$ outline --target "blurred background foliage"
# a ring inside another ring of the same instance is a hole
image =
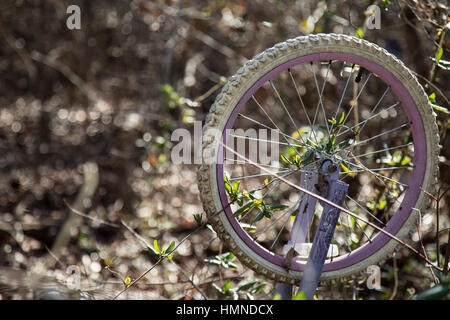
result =
[[[155,238],[162,248],[179,241],[194,230],[202,218],[202,209],[198,196],[195,165],[174,165],[170,163],[171,132],[178,127],[193,130],[193,121],[203,121],[216,95],[226,80],[249,58],[280,41],[309,33],[345,33],[362,37],[383,47],[401,59],[415,72],[437,110],[441,139],[440,185],[443,189],[450,183],[450,138],[448,134],[449,59],[448,2],[425,0],[343,1],[215,0],[210,1],[88,0],[3,0],[0,7],[0,299],[65,298],[112,298],[155,263],[155,258],[141,242],[138,234],[151,243]],[[213,231],[207,226],[189,237],[173,254],[173,259],[164,261],[119,297],[129,299],[194,299],[211,298],[270,299],[275,296],[274,285],[245,268],[223,247]],[[365,276],[343,284],[320,287],[319,298],[362,299],[407,299],[435,284],[428,267],[405,249],[383,264],[380,290],[367,290]],[[436,260],[436,246],[441,256],[445,255],[448,243],[450,193],[440,199],[438,221],[435,204],[422,218],[421,240],[431,259]],[[373,3],[381,7],[381,30],[367,30],[365,9]],[[67,6],[77,4],[81,10],[81,31],[66,28]],[[71,290],[65,285],[73,279],[73,270],[80,273],[82,290]],[[417,232],[412,236],[418,249],[420,240]],[[447,296],[445,278],[444,283],[440,296]],[[442,231],[436,237],[436,221]],[[129,228],[122,227],[122,218]]]

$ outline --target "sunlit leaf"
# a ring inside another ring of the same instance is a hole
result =
[[[240,183],[239,179],[238,181],[237,181],[234,183],[232,191],[234,195],[237,195]]]
[[[253,294],[255,294],[260,293],[266,286],[266,282],[265,284],[264,282],[252,288],[250,292]]]
[[[306,295],[304,291],[300,291],[300,292],[294,295],[293,296],[291,300],[306,300]]]
[[[162,254],[161,253],[157,240],[155,239],[153,243],[153,247],[158,254]]]
[[[345,116],[345,112],[342,112],[340,119],[338,123],[341,124],[342,124],[342,123],[344,120]]]
[[[284,155],[281,155],[281,159],[286,163],[290,164],[291,166],[292,162],[287,159]]]
[[[256,232],[256,226],[250,225],[251,224],[242,223],[240,224],[242,228],[246,231],[251,232]]]
[[[444,113],[446,114],[450,114],[450,112],[447,108],[437,105],[433,103],[431,104],[433,108],[433,109]]]
[[[437,64],[438,62],[439,64],[439,62],[441,59],[443,55],[443,49],[444,48],[440,47],[436,54],[435,60]]]
[[[288,207],[287,205],[271,205],[273,206],[268,206],[268,209],[272,211],[279,211],[284,209]]]
[[[246,212],[255,205],[255,202],[253,201],[251,201],[249,202],[234,212],[232,216],[235,217],[236,217]]]
[[[358,27],[357,32],[358,37],[362,39],[363,37],[364,39],[364,33],[362,29],[360,27],[359,29]]]
[[[340,164],[340,165],[344,172],[346,172],[350,175],[348,176],[354,177],[355,175],[355,173],[354,172],[350,172],[350,171],[347,167],[342,161]]]
[[[175,246],[175,241],[172,241],[168,248],[166,249],[166,253],[169,254],[172,252]]]
[[[428,97],[428,98],[430,102],[431,103],[435,103],[436,101],[436,95],[433,91]]]
[[[227,294],[231,287],[231,283],[232,282],[228,281],[224,283],[223,288],[223,293],[226,294]]]

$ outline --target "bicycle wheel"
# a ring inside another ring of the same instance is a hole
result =
[[[280,282],[294,284],[299,282],[306,263],[305,256],[298,255],[288,259],[282,254],[283,246],[288,240],[302,194],[281,180],[246,161],[251,156],[251,142],[256,142],[260,146],[270,142],[270,146],[278,146],[278,159],[261,160],[260,155],[251,159],[285,179],[298,185],[307,169],[322,159],[330,159],[339,164],[339,178],[350,185],[343,207],[402,239],[407,240],[417,218],[417,210],[423,210],[429,201],[420,188],[433,192],[437,173],[438,133],[433,111],[421,86],[403,63],[383,49],[362,39],[336,34],[316,34],[288,40],[265,51],[249,61],[231,77],[215,101],[207,117],[203,135],[203,163],[198,173],[200,195],[210,223],[222,240],[243,263],[260,274]],[[363,271],[389,256],[399,244],[375,228],[342,212],[332,242],[336,251],[326,260],[321,277],[321,281],[345,277]],[[312,240],[321,214],[321,206],[317,204],[308,232],[308,239]],[[227,153],[221,141],[230,145],[241,152]],[[278,135],[278,139],[269,139],[262,129]],[[211,132],[219,132],[220,139],[215,138]]]

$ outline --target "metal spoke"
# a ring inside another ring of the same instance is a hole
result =
[[[279,174],[286,173],[286,171],[291,171],[288,169],[284,170],[279,171],[281,172],[276,172],[269,174],[270,173],[266,173],[251,175],[243,176],[232,178],[229,179],[230,183],[232,181],[243,179],[258,177],[265,176],[272,176],[274,174]]]
[[[343,121],[342,125],[345,125],[346,122],[358,100],[359,97],[363,91],[371,77],[372,73],[369,73],[369,74],[361,89],[357,95],[355,99],[350,108],[350,109],[347,114]],[[342,127],[340,128],[339,129],[337,135],[339,134]]]
[[[271,250],[279,238],[286,225],[290,219],[290,215],[291,217],[290,213],[287,218],[283,224],[282,227],[275,238],[271,246],[270,247]]]
[[[331,62],[330,60],[327,70],[325,78],[321,90],[319,90],[319,86],[317,80],[316,74],[314,70],[314,65],[315,64],[311,63],[311,70],[313,74],[314,80],[319,98],[319,102],[316,108],[316,110],[313,122],[313,126],[315,125],[316,117],[317,119],[318,108],[320,105],[322,110],[328,134],[328,137],[331,138],[331,135],[330,130],[328,126],[328,123],[325,112],[322,98],[324,89],[328,78],[328,74],[331,66]],[[310,129],[313,130],[313,128]]]
[[[372,241],[370,237],[365,233],[365,231],[360,224],[358,219],[355,219],[355,221],[356,225],[360,228],[364,235],[368,240],[371,244]],[[344,204],[344,207],[348,210],[350,211],[348,207]]]
[[[347,198],[353,202],[366,213],[376,220],[377,221],[384,226],[385,226],[385,224],[369,211],[365,208],[358,202],[349,196],[347,194],[346,197]]]
[[[351,165],[361,169],[363,169],[359,172],[368,172],[372,174],[377,177],[384,183],[385,182],[380,179],[383,178],[393,182],[403,186],[407,187],[409,186],[398,181],[381,174],[375,172],[369,168],[368,168],[363,165],[359,165],[351,162],[347,160],[345,160],[345,162],[351,164]],[[353,173],[349,171],[348,171],[343,173],[346,173],[344,174]]]
[[[236,160],[232,159],[226,158],[223,160],[232,162],[234,164],[248,164],[250,163],[240,160]],[[258,163],[257,164],[261,166],[266,167],[277,169],[285,169],[282,167],[276,166],[264,164]]]
[[[238,115],[248,120],[265,128],[271,130],[275,131],[282,135],[286,138],[289,138],[298,142],[302,143],[303,142],[293,137],[282,132],[278,129],[275,129],[268,126],[258,121],[253,119],[250,117],[243,115],[239,113]]]
[[[342,105],[343,99],[345,95],[348,85],[353,75],[354,67],[354,63],[352,66],[352,70],[350,75],[349,76],[347,80],[343,91],[337,108],[334,118],[337,119],[341,105]],[[333,122],[330,131],[332,131],[334,124]]]
[[[275,183],[262,195],[261,199],[264,199],[277,185],[277,183]],[[276,182],[280,181],[280,178],[276,178],[276,179],[271,180],[268,184],[256,190],[261,190],[265,188],[274,182]],[[240,221],[244,219],[255,207],[252,207],[239,219]],[[284,178],[298,171],[298,169],[291,172],[289,172],[279,177]]]
[[[263,112],[269,119],[276,128],[281,132],[282,132],[278,126],[275,123],[272,119],[267,113],[265,110],[259,103],[253,95],[252,94],[252,98],[254,101]],[[285,138],[286,141],[295,152],[301,157],[300,153],[296,150],[298,149],[293,148],[289,141]],[[283,136],[284,138],[284,135]]]
[[[299,92],[298,87],[292,74],[291,69],[288,69],[291,79],[293,83],[299,99],[301,103],[301,105],[306,116],[311,129],[312,131],[312,124],[309,116],[303,101]],[[313,131],[315,142],[318,143],[317,137],[315,133],[315,131]]]
[[[276,93],[278,97],[283,108],[288,116],[294,127],[299,134],[299,136],[303,143],[306,145],[306,144],[303,139],[299,129],[298,128],[295,122],[287,108],[282,99],[281,96],[271,80],[269,80],[270,83],[273,89]]]
[[[385,109],[384,109],[376,114],[373,115],[353,126],[336,135],[336,138],[344,134],[361,125],[362,123],[363,125],[359,131],[358,133],[359,135],[361,131],[364,127],[367,122],[368,121],[380,115],[384,112],[396,107],[396,106],[400,104],[400,102],[398,102],[394,104]]]
[[[351,237],[349,237],[347,228],[350,229],[350,227],[349,226],[345,226],[342,221],[342,215],[339,215],[339,219],[338,217],[339,222],[343,229],[346,240],[347,249],[348,249],[351,254],[351,248],[349,242],[350,239],[351,241]]]
[[[288,217],[290,217],[293,211],[293,210],[287,210],[278,217],[268,226],[267,226],[262,230],[258,231],[255,235],[254,240],[256,240],[270,228],[276,224],[279,221],[286,215],[289,214]],[[296,209],[293,209],[296,210],[298,205],[299,201],[292,207]]]
[[[369,118],[371,114],[373,114],[374,113],[378,106],[384,98],[390,89],[389,85],[382,95],[377,103],[371,111],[370,115],[369,113]],[[359,131],[359,135],[365,126],[367,122],[367,120],[363,125]]]
[[[268,140],[264,139],[260,139],[248,136],[243,136],[232,134],[229,135],[236,138],[240,138],[248,140],[272,143],[284,145],[299,147],[299,148],[304,147],[301,145],[285,143],[277,141]]]
[[[355,156],[351,156],[350,159],[355,159],[360,158],[366,156],[375,154],[392,150],[397,149],[404,147],[406,147],[413,144],[413,142],[409,142],[411,143],[400,145],[401,146],[389,147],[390,148],[381,149],[373,151],[363,154]]]
[[[409,121],[408,123],[405,123],[400,126],[393,129],[391,129],[380,134],[374,136],[362,141],[360,141],[356,143],[342,149],[340,150],[348,150],[355,147],[356,146],[361,145],[373,140],[382,136],[396,131],[400,129],[405,127],[405,126],[409,125]]]
[[[373,171],[377,171],[392,170],[409,168],[413,168],[416,166],[398,166],[396,167],[378,168],[370,168],[359,170],[354,170],[350,171],[340,172],[340,174],[358,173],[360,172]]]

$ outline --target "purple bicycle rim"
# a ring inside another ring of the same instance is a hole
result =
[[[392,74],[381,66],[365,58],[353,54],[329,52],[325,53],[317,53],[300,57],[287,61],[268,72],[251,86],[237,104],[229,118],[224,130],[231,129],[241,109],[250,98],[264,83],[283,71],[296,65],[313,61],[321,60],[325,61],[332,60],[339,60],[357,64],[377,75],[387,83],[401,102],[411,124],[414,142],[414,160],[415,167],[412,172],[409,187],[398,210],[386,225],[385,230],[394,235],[400,230],[410,214],[419,196],[426,169],[426,139],[423,124],[414,102],[407,90]],[[223,181],[224,172],[223,167],[223,152],[219,152],[216,172],[220,199],[228,220],[235,231],[248,247],[257,254],[273,264],[283,267],[285,263],[284,258],[266,249],[252,239],[233,217],[226,194]],[[331,262],[327,260],[322,271],[335,271],[356,264],[371,256],[383,247],[391,239],[386,235],[379,232],[373,240],[354,251],[336,258]],[[293,257],[290,270],[303,271],[306,264]]]

